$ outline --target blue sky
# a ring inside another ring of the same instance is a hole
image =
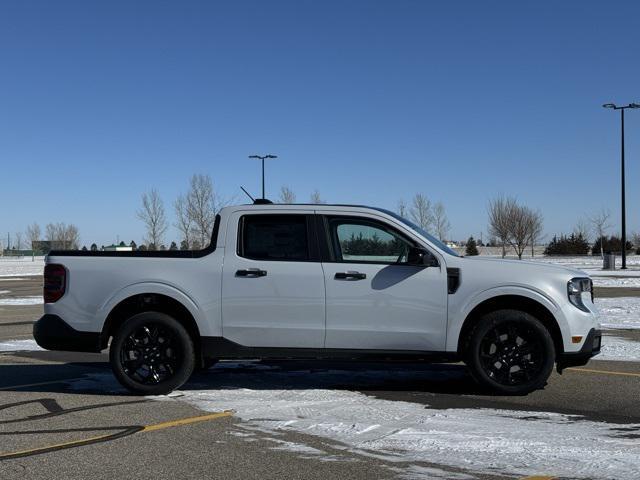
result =
[[[169,212],[176,195],[186,190],[191,173],[210,173],[221,195],[244,201],[239,185],[259,193],[259,163],[245,158],[252,153],[273,153],[280,156],[267,166],[267,196],[276,197],[280,185],[289,185],[304,202],[316,187],[329,202],[370,204],[395,209],[398,200],[420,192],[446,205],[454,239],[486,231],[486,203],[498,193],[513,195],[544,214],[547,234],[570,231],[578,218],[605,206],[619,219],[619,115],[601,108],[601,103],[640,101],[640,5],[636,2],[316,1],[158,2],[6,1],[0,3],[0,235],[22,230],[30,223],[69,222],[79,225],[83,243],[140,240],[144,229],[135,216],[141,193],[154,187],[161,192]],[[628,230],[640,230],[640,111],[627,114]],[[173,228],[168,239],[178,238]]]

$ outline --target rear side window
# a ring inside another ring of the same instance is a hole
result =
[[[246,215],[241,218],[239,245],[239,256],[259,260],[306,261],[310,259],[307,231],[307,220],[306,215]]]

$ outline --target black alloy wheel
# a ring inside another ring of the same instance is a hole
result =
[[[515,310],[500,310],[483,316],[471,333],[467,342],[466,361],[474,378],[481,384],[501,393],[512,394],[524,394],[543,387],[551,373],[555,360],[555,350],[552,338],[545,326],[538,320],[528,313]]]
[[[110,349],[110,361],[115,375],[122,385],[134,393],[150,395],[168,393],[186,382],[193,371],[195,364],[194,348],[192,340],[185,328],[176,320],[168,315],[158,312],[145,312],[133,316],[124,323],[115,334]]]

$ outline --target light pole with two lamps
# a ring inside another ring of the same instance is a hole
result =
[[[251,155],[247,158],[256,159],[260,159],[262,162],[262,199],[265,199],[265,162],[264,164],[265,159],[274,159],[278,157],[275,155],[268,154],[263,156],[257,155]]]
[[[624,113],[626,109],[633,109],[640,108],[640,104],[632,103],[625,106],[618,106],[612,103],[608,103],[603,105],[604,108],[609,108],[615,110],[620,110],[621,114],[621,218],[622,264],[621,269],[626,269],[626,217],[625,194],[625,146],[624,123]]]

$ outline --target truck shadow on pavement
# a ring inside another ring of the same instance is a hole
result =
[[[194,373],[191,378],[180,390],[252,389],[257,390],[329,389],[367,392],[411,392],[441,394],[495,396],[477,385],[469,375],[465,366],[461,364],[387,363],[324,361],[224,361],[207,370]],[[0,366],[0,390],[15,391],[74,393],[89,395],[132,395],[117,383],[107,362],[70,362],[62,364],[18,364]]]

